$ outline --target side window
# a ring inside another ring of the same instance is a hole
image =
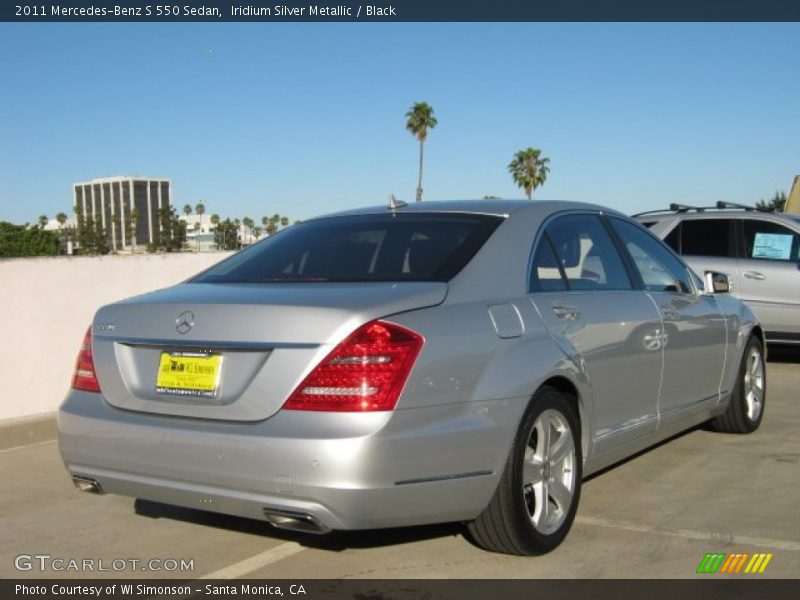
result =
[[[736,257],[734,238],[731,227],[733,221],[729,219],[691,219],[682,221],[680,253],[684,255],[691,255],[721,257]],[[674,244],[669,245],[675,248]]]
[[[765,221],[753,220],[744,220],[743,225],[744,231],[745,249],[747,258],[782,261],[798,261],[800,257],[800,235],[793,231],[779,224]]]
[[[651,234],[634,224],[613,217],[609,220],[631,256],[646,288],[651,291],[663,291],[688,293],[692,292],[691,276],[689,272],[679,260]]]
[[[567,289],[566,284],[561,274],[558,261],[552,249],[552,244],[545,233],[540,240],[534,258],[529,285],[529,290],[542,292],[551,291],[563,291]]]
[[[680,243],[680,237],[682,225],[680,221],[664,239],[664,242],[669,246],[677,253],[681,254]]]
[[[622,290],[633,289],[623,262],[609,234],[597,215],[580,215],[566,215],[558,218],[547,226],[536,255],[539,260],[534,265],[536,272],[533,276],[539,277],[539,267],[546,268],[559,267],[566,278],[567,290]],[[554,264],[544,262],[548,255],[548,250],[541,247],[547,239],[552,246],[549,257],[556,260]]]

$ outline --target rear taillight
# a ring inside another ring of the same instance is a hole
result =
[[[423,337],[413,331],[392,323],[381,321],[372,321],[359,328],[333,350],[306,378],[296,389],[284,405],[283,409],[294,410],[357,412],[393,410],[413,365],[424,343]]]
[[[101,392],[95,371],[92,351],[91,336],[91,325],[87,330],[82,343],[76,362],[75,371],[73,376],[72,385],[72,389],[94,392]]]

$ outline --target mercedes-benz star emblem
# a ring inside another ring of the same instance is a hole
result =
[[[193,328],[194,324],[194,314],[190,311],[184,311],[177,317],[176,322],[176,329],[178,333],[182,334],[186,334]]]

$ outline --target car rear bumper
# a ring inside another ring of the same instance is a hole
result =
[[[525,399],[500,400],[375,413],[327,413],[281,411],[265,421],[241,423],[169,417],[121,410],[106,403],[100,394],[71,391],[58,413],[59,447],[66,467],[73,475],[95,480],[104,491],[163,503],[264,520],[266,514],[298,514],[320,532],[335,529],[363,529],[465,520],[475,518],[488,503],[497,484],[521,414],[525,407]]]

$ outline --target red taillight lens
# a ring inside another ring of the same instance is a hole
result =
[[[91,325],[87,330],[82,343],[77,359],[72,384],[72,389],[94,392],[101,392],[99,384],[96,376],[92,352],[91,337]]]
[[[381,321],[373,321],[362,326],[336,347],[306,378],[297,388],[284,405],[283,409],[298,410],[354,412],[393,410],[412,367],[424,343],[422,336],[408,329],[392,323]]]

